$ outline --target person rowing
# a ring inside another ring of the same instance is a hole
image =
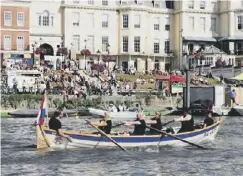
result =
[[[140,111],[137,115],[137,119],[135,121],[129,122],[125,122],[125,125],[134,125],[134,130],[132,134],[130,135],[145,135],[146,125],[146,123],[144,119],[143,120],[143,115]]]
[[[205,128],[214,124],[214,120],[212,118],[212,113],[211,112],[207,112],[209,113],[207,114],[205,120],[204,118],[203,128]]]
[[[98,128],[107,134],[110,134],[112,126],[112,123],[111,118],[108,112],[104,112],[104,119],[99,121],[100,122],[92,122],[93,125],[98,126]]]
[[[59,136],[60,135],[62,137],[66,138],[71,142],[72,140],[70,136],[64,134],[62,127],[62,125],[59,119],[61,119],[63,117],[63,113],[62,111],[60,112],[61,111],[56,111],[55,113],[54,111],[54,116],[50,119],[49,124],[49,129],[55,130]]]
[[[181,122],[181,127],[179,131],[177,132],[180,133],[191,131],[195,130],[194,129],[194,120],[192,116],[188,113],[188,109],[185,109],[184,113],[182,114],[184,115],[178,118],[174,118],[174,121],[179,122]]]
[[[151,122],[149,123],[151,123],[151,127],[156,129],[161,130],[162,129],[161,116],[159,112],[156,112],[153,118],[151,118]],[[150,134],[154,135],[161,134],[157,132],[158,131],[152,130],[150,128]],[[148,123],[147,121],[146,123]]]

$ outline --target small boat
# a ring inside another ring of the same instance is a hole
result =
[[[20,118],[36,118],[37,114],[38,116],[39,110],[37,109],[21,109],[13,112],[9,112],[8,115],[12,117],[18,118],[22,117]],[[76,115],[77,111],[76,109],[65,109],[63,112],[65,116],[69,117],[70,116],[72,117]],[[81,110],[77,112],[79,113],[77,114],[82,115],[89,115],[89,112],[85,110]],[[49,115],[50,117],[54,115],[55,109],[49,109],[48,113],[48,117]]]
[[[48,143],[48,147],[55,148],[66,148],[89,147],[94,147],[98,146],[107,148],[108,147],[115,147],[117,146],[106,137],[98,134],[94,134],[90,132],[64,131],[64,134],[68,135],[72,138],[72,142],[70,142],[66,139],[57,135],[55,131],[48,129],[44,128],[37,128],[37,148],[41,148],[40,141],[42,137],[42,144],[44,140]],[[126,148],[133,147],[158,146],[184,146],[189,144],[175,138],[168,134],[164,136],[158,135],[149,135],[135,136],[131,135],[126,136],[117,134],[112,134],[107,136],[111,138],[121,146]],[[182,133],[173,135],[174,136],[181,139],[198,144],[204,141],[211,140],[216,136],[222,123],[222,120],[220,120],[208,127],[203,129],[199,129],[189,132]]]
[[[127,119],[132,120],[130,119],[135,119],[137,114],[137,108],[129,108],[129,109],[125,111],[115,112],[109,112],[111,118],[116,119]],[[159,109],[160,110],[152,109],[145,109],[143,110],[143,114],[146,116],[153,116],[156,112],[160,112],[161,115],[167,115],[174,111],[173,108],[167,107],[169,108]],[[104,115],[105,110],[93,108],[88,108],[88,109],[90,113],[93,117],[103,117]]]
[[[109,113],[111,117],[111,118],[116,119],[135,119],[137,114],[137,111],[133,109],[131,109],[127,111],[113,112],[109,112]],[[93,117],[101,117],[105,115],[103,114],[107,111],[100,109],[92,108],[88,108],[88,109],[90,113]]]
[[[231,108],[231,110],[228,115],[233,116],[243,116],[243,104],[239,105],[235,105],[235,106]]]

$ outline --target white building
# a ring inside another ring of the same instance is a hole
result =
[[[241,1],[227,0],[229,1],[219,1],[215,0],[209,1],[204,0],[200,1],[195,1],[191,0],[189,1],[176,1],[175,4],[174,19],[175,17],[174,39],[177,40],[179,39],[175,46],[176,55],[180,60],[180,67],[186,62],[182,59],[184,54],[192,54],[200,50],[204,50],[206,46],[214,45],[222,50],[228,54],[236,54],[236,49],[241,56],[236,56],[243,58],[243,44],[242,46],[243,38],[242,22],[243,18],[243,2]]]
[[[89,49],[93,55],[89,57],[77,56],[83,63],[92,58],[98,58],[97,51],[99,50],[104,57],[108,54],[106,46],[109,43],[109,55],[112,55],[113,59],[116,63],[124,68],[130,68],[135,67],[139,71],[147,70],[150,71],[156,67],[164,71],[166,66],[170,70],[170,61],[173,55],[169,54],[173,51],[173,43],[171,39],[173,33],[171,33],[173,26],[173,10],[166,9],[165,5],[165,1],[157,2],[154,7],[152,3],[148,1],[137,1],[137,5],[134,1],[95,1],[90,0],[86,1],[67,1],[62,5],[64,16],[64,26],[65,45],[69,47],[72,42],[73,46],[72,53],[74,52],[79,55],[81,50],[85,48]]]
[[[53,56],[56,55],[57,47],[57,45],[62,45],[63,39],[62,26],[63,28],[62,17],[61,1],[52,0],[44,1],[36,1],[32,0],[30,7],[30,46],[33,47],[34,45],[34,49],[41,48],[45,49],[46,52],[45,55],[49,55]],[[42,59],[44,59],[44,54],[34,56],[37,57],[39,56]]]
[[[184,62],[183,58],[198,51],[203,51],[207,47],[213,45],[227,53],[237,56],[231,58],[240,59],[233,63],[238,64],[243,56],[243,2],[231,0],[225,1],[212,0],[212,1],[203,0],[175,1],[168,1],[160,0],[156,1],[108,0],[51,0],[46,1],[32,1],[30,9],[30,44],[36,44],[35,47],[41,46],[47,49],[47,55],[56,55],[57,45],[62,45],[71,50],[71,57],[75,59],[80,59],[80,65],[83,69],[88,60],[104,60],[108,56],[114,60],[110,66],[116,63],[124,68],[136,67],[137,71],[150,70],[158,67],[161,71],[182,67]],[[84,56],[79,53],[85,48],[91,51],[91,56]]]

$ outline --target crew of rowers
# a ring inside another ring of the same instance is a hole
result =
[[[157,130],[162,130],[163,125],[161,121],[161,116],[159,112],[156,112],[153,118],[150,119],[145,121],[144,118],[142,111],[137,113],[137,117],[135,121],[128,122],[124,122],[123,124],[129,126],[134,125],[134,129],[133,133],[128,134],[131,135],[144,135],[146,134],[146,125],[148,124],[152,125],[149,127],[152,127],[149,132],[147,134],[151,135],[155,135],[162,134],[157,131],[153,130],[152,129],[153,128]],[[179,131],[176,133],[181,133],[185,132],[192,131],[196,128],[196,129],[200,128],[204,128],[210,126],[214,123],[211,112],[208,112],[205,119],[204,120],[203,124],[194,126],[194,120],[192,116],[188,113],[188,110],[185,110],[183,116],[182,116],[178,118],[174,118],[171,122],[181,122],[181,127]],[[99,127],[99,129],[100,129],[107,134],[111,134],[112,125],[112,121],[110,116],[108,112],[104,112],[104,119],[99,122],[93,123],[92,124]],[[166,132],[170,132],[174,133],[172,128],[166,130]]]

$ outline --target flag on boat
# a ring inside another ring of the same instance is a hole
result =
[[[45,121],[45,119],[47,116],[47,99],[46,95],[43,95],[42,100],[40,105],[40,109],[37,117],[37,121],[36,121],[38,125],[43,125]]]

